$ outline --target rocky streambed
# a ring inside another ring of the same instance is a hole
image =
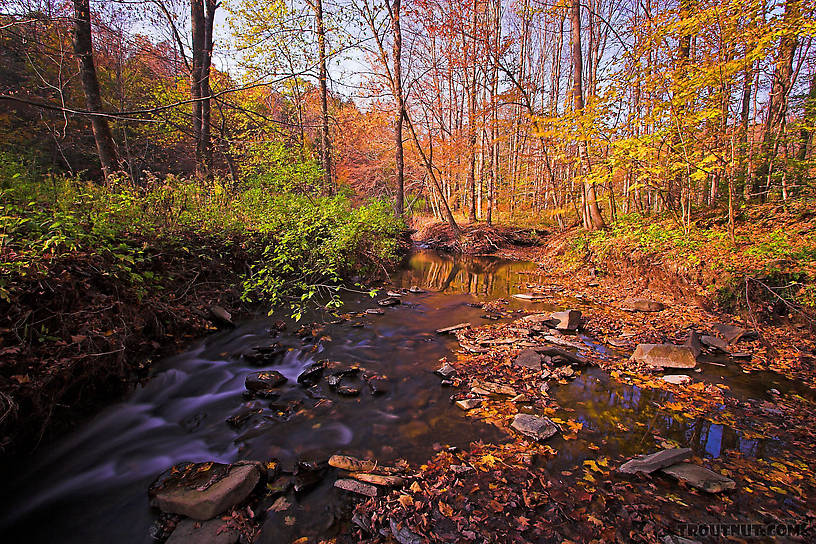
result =
[[[813,406],[811,389],[777,374],[745,370],[759,342],[753,331],[729,322],[697,323],[660,336],[644,317],[660,320],[689,310],[653,297],[614,302],[588,299],[551,280],[536,265],[490,258],[458,258],[422,251],[374,298],[349,296],[341,316],[314,313],[297,324],[274,318],[251,321],[215,335],[165,363],[148,384],[12,474],[4,493],[2,534],[28,542],[314,542],[331,538],[352,542],[393,538],[400,542],[586,541],[597,538],[650,541],[678,535],[679,513],[697,512],[701,521],[738,515],[757,522],[757,505],[781,519],[806,519],[814,480],[805,464],[812,451],[811,423],[803,416]]]

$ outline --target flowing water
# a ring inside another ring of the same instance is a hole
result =
[[[154,476],[180,461],[280,460],[285,469],[304,459],[324,460],[333,453],[372,457],[387,464],[401,458],[421,464],[443,445],[462,446],[477,440],[499,442],[508,438],[500,429],[468,419],[450,403],[451,390],[442,387],[432,371],[458,347],[453,337],[435,335],[435,329],[462,322],[484,323],[483,311],[468,304],[509,296],[540,273],[533,264],[489,258],[452,257],[430,252],[417,252],[402,271],[393,275],[389,288],[420,286],[425,293],[405,295],[402,305],[386,308],[384,315],[366,315],[339,322],[329,314],[305,316],[304,321],[324,323],[315,337],[300,338],[293,323],[280,335],[273,329],[274,318],[261,318],[241,323],[236,329],[215,334],[160,364],[151,380],[59,442],[42,448],[38,456],[5,480],[0,519],[0,541],[36,543],[149,543],[156,512],[148,507],[146,491]],[[699,456],[718,457],[724,449],[739,450],[749,456],[769,456],[785,445],[772,439],[745,438],[730,427],[694,420],[677,420],[655,408],[672,399],[669,393],[622,385],[596,369],[587,371],[568,385],[556,386],[551,393],[565,409],[565,415],[585,424],[578,440],[566,441],[555,438],[552,444],[559,452],[553,468],[572,466],[591,456],[640,453],[654,448],[654,434],[692,447]],[[258,542],[286,542],[303,535],[329,535],[348,510],[348,501],[332,490],[333,477],[328,477],[314,488],[291,499],[294,507],[282,515],[270,514]],[[377,397],[364,390],[357,398],[340,397],[326,386],[306,390],[295,379],[307,365],[322,358],[363,367],[368,373],[389,377],[389,392]],[[276,400],[248,400],[243,397],[245,375],[258,369],[241,357],[248,349],[274,340],[291,349],[271,367],[290,379]],[[765,398],[769,387],[787,391],[797,386],[769,373],[745,375],[735,368],[704,365],[703,380],[728,383],[737,397]],[[347,296],[343,312],[357,312],[377,306],[375,301],[360,293]],[[529,303],[510,300],[508,310],[530,309]],[[587,347],[607,354],[604,347],[585,337]],[[543,311],[564,308],[538,303],[533,307]],[[600,453],[588,449],[590,443],[602,444]]]

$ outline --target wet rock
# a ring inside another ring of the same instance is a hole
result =
[[[438,334],[448,334],[453,332],[471,327],[471,323],[467,322],[463,322],[455,325],[443,328],[437,329],[436,332]]]
[[[712,336],[703,336],[699,339],[704,345],[711,349],[715,349],[724,352],[728,352],[728,345],[726,341],[720,338]]]
[[[723,338],[729,345],[737,342],[748,332],[747,330],[736,326],[725,324],[715,324],[713,327]]]
[[[235,529],[227,525],[226,522],[220,519],[214,519],[203,522],[190,519],[185,519],[179,523],[166,542],[166,544],[235,544],[239,541],[240,533]]]
[[[396,291],[390,290],[385,293],[389,296],[387,297],[402,297],[404,293]]]
[[[694,368],[696,365],[696,360],[691,349],[687,346],[681,346],[669,344],[639,344],[632,356],[631,360],[658,368]]]
[[[482,399],[474,398],[468,399],[463,399],[456,402],[456,404],[461,410],[468,411],[474,409],[478,407],[483,403]]]
[[[361,392],[360,388],[355,386],[344,385],[337,388],[337,393],[342,396],[348,397],[352,397],[359,396],[360,392]]]
[[[257,402],[243,404],[239,409],[238,412],[226,419],[227,424],[234,428],[238,428],[248,421],[253,415],[257,415],[263,413],[263,408],[261,404]]]
[[[533,301],[539,301],[544,300],[549,297],[545,295],[540,293],[525,293],[521,294],[513,294],[512,297],[520,300]]]
[[[528,414],[517,414],[512,422],[511,427],[520,433],[536,440],[545,440],[556,434],[558,429],[554,423],[547,418]]]
[[[625,474],[634,474],[640,472],[649,474],[658,470],[686,460],[691,456],[692,452],[691,448],[673,448],[664,450],[654,453],[640,456],[630,460],[620,466],[619,471]]]
[[[438,369],[433,371],[438,375],[446,379],[448,379],[456,375],[457,371],[454,367],[447,363],[443,363],[443,365]]]
[[[260,464],[250,462],[240,463],[230,465],[215,463],[185,463],[174,466],[159,477],[151,486],[148,492],[151,505],[157,507],[164,512],[179,514],[198,520],[208,520],[230,509],[245,499],[260,481],[261,475]]]
[[[260,346],[255,346],[242,356],[250,364],[257,366],[269,364],[274,362],[282,355],[286,353],[287,349],[276,342],[271,344]]]
[[[417,294],[424,293],[425,291],[417,286],[416,285],[412,285],[408,290],[410,293]]]
[[[542,357],[539,353],[532,349],[527,348],[521,351],[513,361],[513,365],[535,370],[541,370]]]
[[[665,309],[665,305],[660,302],[652,300],[639,298],[632,299],[629,299],[624,302],[622,308],[625,311],[650,312],[658,312]]]
[[[552,379],[567,379],[575,377],[575,372],[571,366],[564,366],[556,368],[552,371],[551,376]]]
[[[327,471],[327,466],[325,462],[314,461],[310,460],[302,460],[297,462],[293,488],[296,493],[302,493],[312,488],[322,481]]]
[[[339,479],[334,483],[334,487],[352,493],[369,497],[376,497],[378,494],[378,489],[376,486],[352,479]]]
[[[374,376],[367,379],[367,384],[370,390],[372,395],[377,396],[384,395],[390,392],[391,388],[391,384],[389,379],[384,376]]]
[[[268,391],[277,387],[287,382],[287,378],[277,371],[262,371],[249,374],[245,381],[245,386],[247,390],[254,393]]]
[[[338,387],[342,379],[340,376],[335,375],[331,375],[331,376],[326,377],[327,382],[331,388],[335,388]]]
[[[391,296],[388,297],[378,301],[379,306],[390,306],[402,304],[399,298]]]
[[[371,315],[384,315],[384,310],[377,308],[366,309],[365,313]]]
[[[569,330],[567,331],[577,330],[580,324],[581,316],[581,312],[577,310],[571,309],[565,311],[552,313],[551,318],[556,321],[556,328],[559,330]]]
[[[319,382],[323,375],[326,365],[325,361],[320,361],[310,364],[298,377],[296,381],[306,387],[313,386]]]
[[[732,480],[705,468],[689,463],[678,463],[662,469],[662,472],[698,489],[711,493],[718,493],[736,488],[736,483]]]
[[[696,331],[692,330],[683,345],[688,348],[689,348],[696,360],[702,353],[704,347],[701,341],[700,336]]]
[[[661,379],[666,382],[675,385],[683,385],[691,382],[692,378],[689,376],[680,374],[678,375],[664,375]]]
[[[232,320],[232,315],[224,308],[218,305],[213,305],[209,308],[209,312],[211,320],[217,327],[234,328],[235,326]]]

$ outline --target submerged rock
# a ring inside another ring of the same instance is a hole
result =
[[[736,488],[736,483],[732,480],[728,478],[703,467],[688,463],[678,463],[662,469],[662,472],[688,484],[695,488],[700,489],[709,493],[718,493]]]
[[[669,344],[639,344],[632,356],[631,360],[658,368],[694,368],[696,365],[696,359],[691,349],[687,346],[681,346]]]
[[[544,440],[552,436],[557,433],[558,429],[554,423],[547,418],[528,414],[517,414],[510,427],[526,436],[530,437],[536,440]]]
[[[688,459],[692,453],[691,448],[674,448],[663,450],[652,454],[642,455],[636,458],[630,460],[620,466],[619,471],[625,474],[634,474],[640,472],[648,474]]]
[[[551,318],[556,321],[556,328],[559,330],[577,330],[580,324],[581,316],[581,312],[577,310],[571,309],[565,311],[552,313]]]
[[[231,527],[224,521],[220,519],[213,519],[208,521],[202,522],[189,519],[185,519],[180,522],[167,540],[165,544],[236,544],[239,540],[240,534],[235,528]]]
[[[258,463],[248,462],[243,463],[239,462],[231,465],[211,462],[207,463],[185,463],[176,465],[157,478],[148,491],[151,505],[157,507],[164,512],[183,515],[198,520],[208,520],[230,509],[245,499],[260,481],[261,471]]]
[[[624,301],[622,308],[625,311],[650,312],[658,312],[665,309],[665,305],[660,302],[652,300],[640,298],[635,298]]]

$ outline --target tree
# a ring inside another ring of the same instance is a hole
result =
[[[212,166],[211,123],[211,101],[212,95],[210,81],[213,47],[213,28],[216,10],[221,4],[213,0],[191,0],[192,67],[190,77],[192,105],[192,122],[193,132],[196,148],[196,175],[202,179],[210,177]]]

